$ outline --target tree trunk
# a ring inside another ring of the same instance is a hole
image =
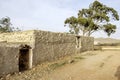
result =
[[[83,36],[85,36],[85,30],[83,30]]]
[[[88,35],[89,38],[91,34],[89,30]]]

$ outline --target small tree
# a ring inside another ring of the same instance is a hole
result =
[[[109,36],[113,33],[115,33],[116,29],[115,25],[113,25],[109,22],[112,20],[117,20],[117,21],[119,20],[119,16],[117,12],[117,11],[110,7],[108,7],[97,1],[95,1],[91,4],[90,4],[88,9],[84,9],[80,10],[79,9],[78,16],[77,18],[73,16],[69,18],[68,17],[65,21],[65,25],[68,25],[70,27],[70,31],[75,32],[76,32],[75,29],[76,31],[77,29],[77,34],[82,33],[84,34],[82,35],[89,36],[94,32],[100,30],[104,30],[107,34]],[[109,27],[109,31],[108,29]],[[107,32],[106,30],[107,28]]]
[[[20,31],[20,29],[18,28],[11,27],[12,23],[11,25],[10,18],[8,17],[3,17],[0,21],[0,32],[7,32]]]

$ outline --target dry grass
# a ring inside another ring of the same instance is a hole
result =
[[[54,63],[49,65],[49,68],[53,70],[55,70],[55,69],[63,66],[68,63],[65,61],[64,62]]]

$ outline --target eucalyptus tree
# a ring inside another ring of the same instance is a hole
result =
[[[104,32],[106,32],[109,37],[110,37],[111,34],[115,33],[116,29],[116,25],[114,25],[109,23],[102,26],[104,26],[104,30],[103,28]]]
[[[73,17],[68,18],[65,20],[65,24],[68,24],[69,28],[70,28],[69,32],[72,34],[77,34],[78,36],[79,32],[78,21],[76,17],[72,16]],[[67,25],[65,25],[65,26],[66,26]]]
[[[76,32],[75,29],[76,31],[77,29],[77,34],[82,33],[84,34],[82,35],[89,36],[94,32],[100,30],[102,30],[107,33],[108,37],[109,36],[114,33],[115,33],[116,29],[115,25],[114,25],[110,23],[111,21],[112,20],[117,21],[119,20],[119,16],[116,10],[103,4],[98,1],[94,1],[94,2],[90,4],[88,9],[85,9],[79,10],[78,15],[77,17],[72,16],[72,17],[66,19],[65,21],[65,25],[68,25],[70,27],[70,31],[75,32]]]

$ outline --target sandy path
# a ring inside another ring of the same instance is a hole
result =
[[[61,68],[56,70],[52,73],[48,75],[44,76],[46,77],[42,79],[45,80],[118,80],[115,76],[116,72],[118,72],[118,73],[116,73],[120,76],[119,72],[117,71],[118,66],[120,66],[120,51],[98,51],[93,53],[96,53],[97,55],[90,56],[86,56],[86,59],[83,60],[76,63],[75,64],[67,65]]]
[[[7,80],[120,80],[120,79],[117,78],[120,77],[120,59],[119,61],[120,57],[120,51],[96,51],[92,52],[88,52],[96,55],[84,55],[85,59],[77,60],[79,61],[69,64],[67,64],[58,68],[53,71],[47,72],[48,73],[44,72],[41,72],[41,70],[40,66],[38,66],[34,69],[29,71],[27,71],[24,73],[11,76],[8,77]],[[43,75],[40,73],[44,73]],[[114,75],[116,74],[117,76]],[[86,53],[88,53],[87,51]]]

